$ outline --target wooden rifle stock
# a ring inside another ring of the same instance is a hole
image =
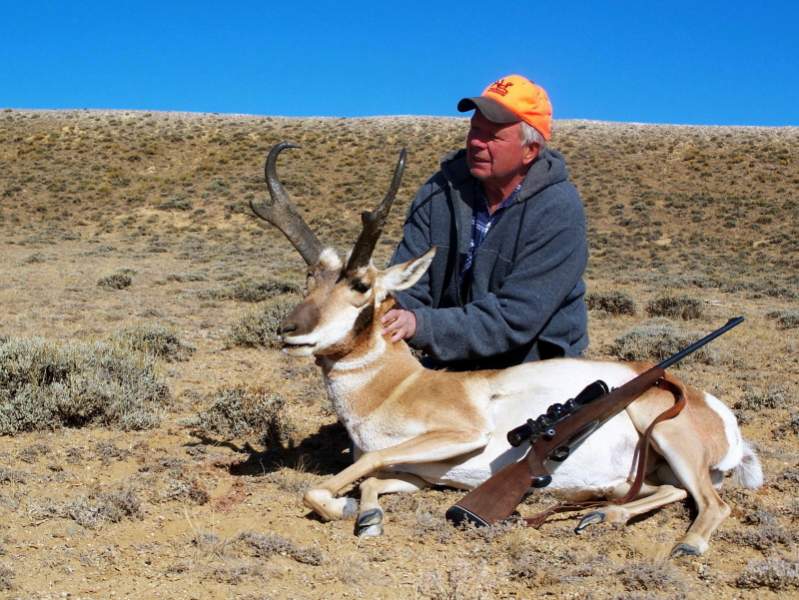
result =
[[[479,526],[491,525],[509,517],[521,501],[532,485],[532,477],[526,459],[522,459],[503,468],[469,493],[457,503],[448,509],[445,516],[447,520],[456,525],[467,522]]]
[[[666,369],[742,322],[744,317],[731,318],[724,325],[621,386],[607,393],[598,393],[597,389],[608,390],[604,382],[598,381],[588,386],[574,399],[563,405],[554,405],[535,422],[528,421],[528,431],[524,425],[508,433],[509,441],[515,446],[528,438],[532,447],[523,459],[503,468],[469,493],[447,511],[446,518],[454,524],[469,522],[481,526],[493,524],[510,516],[531,487],[536,488],[546,487],[551,481],[551,476],[544,463],[549,463],[554,470],[562,462],[591,434],[663,378]],[[541,421],[546,417],[554,418],[554,422]]]

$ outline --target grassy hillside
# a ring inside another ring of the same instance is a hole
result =
[[[231,217],[246,211],[246,200],[264,195],[260,163],[271,144],[286,139],[303,146],[281,158],[280,174],[299,205],[311,214],[311,223],[327,239],[344,243],[356,232],[358,212],[381,197],[399,148],[407,147],[411,156],[400,199],[407,202],[446,151],[461,146],[465,131],[464,119],[402,117],[375,119],[292,119],[126,112],[7,112],[0,113],[0,156],[4,169],[2,183],[3,217],[7,223],[40,234],[42,226],[93,236],[115,231],[129,235],[144,234],[154,222],[188,231],[216,234],[229,228]],[[592,272],[602,273],[640,260],[640,266],[707,277],[708,283],[751,279],[752,267],[767,268],[780,285],[796,285],[799,214],[799,129],[682,127],[580,122],[557,122],[553,146],[564,153],[588,209],[593,253]],[[396,235],[406,205],[400,205],[388,230]]]

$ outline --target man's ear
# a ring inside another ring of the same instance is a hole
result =
[[[411,287],[419,280],[429,267],[436,253],[436,248],[434,245],[430,250],[423,255],[419,257],[391,267],[383,271],[379,276],[376,287],[380,289],[383,296],[388,292],[404,290]]]
[[[538,143],[529,144],[524,147],[522,156],[523,164],[528,165],[532,163],[538,156],[540,152],[540,147]]]

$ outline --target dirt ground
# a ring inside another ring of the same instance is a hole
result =
[[[463,494],[446,488],[384,498],[387,520],[384,537],[364,540],[353,535],[353,521],[322,523],[302,506],[301,492],[349,463],[348,437],[328,404],[318,370],[310,360],[290,359],[264,338],[256,344],[235,329],[294,297],[303,280],[303,263],[279,233],[259,227],[246,204],[265,195],[261,162],[271,144],[286,138],[303,146],[280,157],[280,176],[320,237],[345,251],[357,235],[358,213],[381,199],[400,146],[409,149],[409,167],[376,261],[383,264],[401,232],[402,219],[415,189],[433,172],[440,156],[462,143],[467,121],[435,118],[311,119],[93,111],[40,112],[0,110],[0,341],[40,338],[54,343],[106,341],[128,328],[160,326],[174,333],[187,354],[157,359],[157,374],[170,390],[154,428],[128,431],[99,423],[0,435],[0,596],[12,598],[531,598],[731,598],[799,595],[799,406],[799,129],[680,127],[558,121],[553,145],[564,153],[586,206],[589,222],[590,357],[618,357],[620,336],[643,324],[662,323],[698,337],[740,314],[747,322],[715,342],[711,359],[684,363],[676,372],[692,384],[713,393],[732,407],[763,463],[766,481],[760,490],[741,490],[728,479],[721,495],[733,510],[702,557],[667,558],[693,517],[691,502],[671,505],[626,526],[596,526],[577,536],[575,516],[557,517],[538,530],[511,526],[458,530],[447,525],[443,512]],[[276,434],[267,439],[261,430],[220,433],[203,419],[214,402],[233,388],[280,399]],[[688,318],[658,313],[656,300],[674,296],[695,310]],[[519,510],[531,514],[552,500],[544,493],[531,496]],[[653,341],[643,336],[636,351],[644,354]]]

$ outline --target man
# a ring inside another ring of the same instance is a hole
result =
[[[392,342],[404,339],[428,356],[427,365],[456,369],[501,368],[527,361],[564,356],[579,356],[588,345],[584,275],[587,259],[585,216],[579,194],[569,180],[563,156],[545,146],[551,136],[552,110],[545,90],[523,77],[513,74],[489,85],[479,97],[465,98],[458,103],[459,112],[474,110],[465,149],[444,157],[440,170],[418,191],[405,221],[403,237],[391,260],[392,265],[419,256],[434,245],[438,249],[430,268],[414,287],[396,295],[399,307],[388,312],[381,322]]]

